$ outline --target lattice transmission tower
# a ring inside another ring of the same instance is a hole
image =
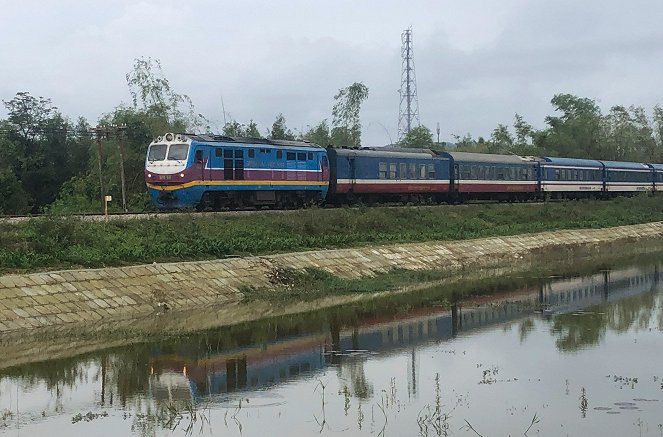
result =
[[[416,80],[413,52],[412,28],[411,27],[402,32],[402,69],[401,78],[399,114],[398,133],[399,142],[412,128],[420,125]]]

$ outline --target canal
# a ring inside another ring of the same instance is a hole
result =
[[[658,265],[638,265],[571,278],[515,278],[509,289],[466,300],[460,295],[452,302],[436,298],[436,289],[302,314],[268,318],[259,321],[107,349],[65,359],[32,363],[0,370],[0,436],[54,435],[136,436],[205,435],[282,436],[338,435],[363,436],[515,435],[567,436],[663,436],[663,285]]]

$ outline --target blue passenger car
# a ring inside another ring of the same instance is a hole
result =
[[[541,166],[541,191],[553,197],[587,197],[601,194],[604,189],[604,166],[601,161],[585,159],[550,157],[544,157]]]
[[[328,153],[332,172],[330,180],[330,195],[328,200],[333,203],[342,203],[360,199],[364,201],[418,201],[422,200],[439,201],[446,199],[449,188],[449,161],[426,149],[379,148],[369,149],[328,148]]]
[[[654,190],[658,192],[659,191],[663,191],[663,164],[656,164],[652,163],[648,165],[653,169],[654,175],[653,173],[654,183]]]
[[[610,194],[641,192],[650,191],[654,189],[654,170],[651,166],[641,163],[610,161],[601,161],[604,166],[605,176],[605,193]]]

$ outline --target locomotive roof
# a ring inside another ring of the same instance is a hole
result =
[[[285,147],[297,147],[322,148],[322,147],[314,143],[303,141],[280,140],[263,138],[257,138],[235,137],[219,135],[209,135],[183,134],[195,141],[203,142],[224,143],[249,144],[278,146]]]
[[[502,164],[524,164],[531,163],[531,160],[527,160],[519,156],[515,155],[488,154],[464,152],[441,152],[442,156],[450,157],[454,159],[454,161],[463,161]]]

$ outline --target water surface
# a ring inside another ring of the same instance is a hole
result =
[[[436,301],[434,290],[423,298],[418,295],[260,321],[147,344],[132,345],[64,360],[42,362],[0,371],[0,436],[52,435],[56,436],[211,435],[276,436],[347,435],[367,436],[462,435],[504,436],[511,435],[573,436],[604,435],[663,436],[663,298],[657,267],[639,267],[569,279],[527,280],[508,292],[450,306]]]

